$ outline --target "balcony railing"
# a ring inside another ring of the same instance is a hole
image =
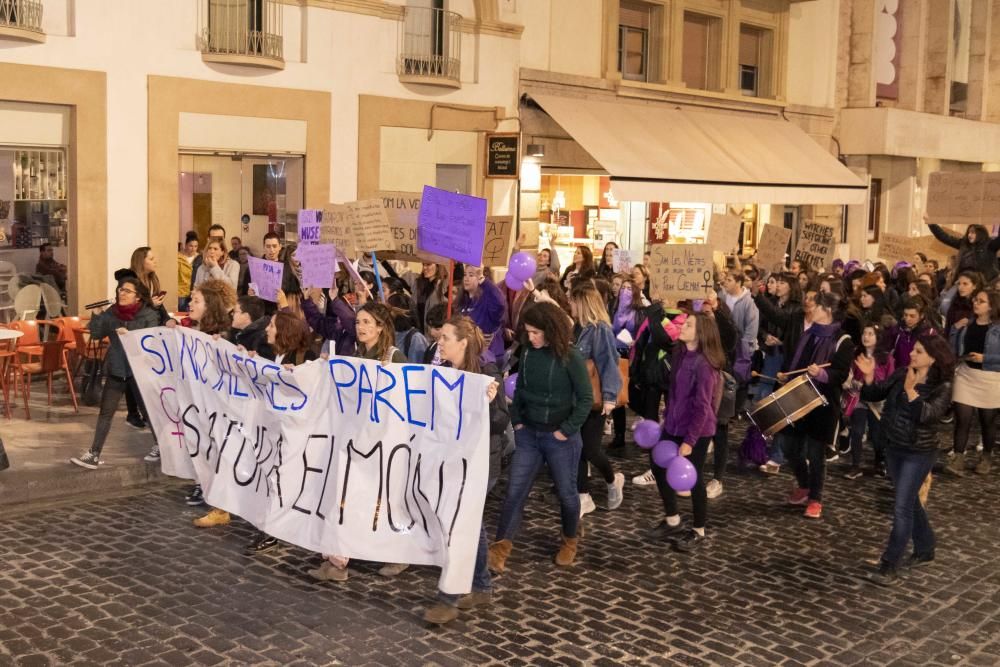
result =
[[[284,69],[283,49],[282,4],[273,0],[199,0],[199,26],[198,30],[199,46],[204,61]]]
[[[403,8],[403,13],[398,26],[398,45],[397,74],[402,82],[442,85],[456,88],[460,87],[461,63],[461,34],[458,25],[462,18],[458,13],[434,8],[421,8],[408,6]]]
[[[36,42],[45,42],[45,35],[42,29],[43,6],[41,0],[0,0],[0,37],[11,37]]]

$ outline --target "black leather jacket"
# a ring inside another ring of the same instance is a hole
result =
[[[950,381],[933,384],[921,384],[916,387],[919,398],[909,401],[904,390],[904,381],[907,368],[900,368],[884,381],[864,386],[861,390],[861,400],[871,402],[885,401],[882,413],[880,436],[886,446],[898,449],[921,452],[935,451],[938,447],[937,422],[946,412],[951,402],[952,387]]]

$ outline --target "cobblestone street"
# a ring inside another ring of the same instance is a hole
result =
[[[208,530],[193,529],[189,521],[201,512],[183,505],[183,487],[98,502],[24,512],[0,523],[0,665],[122,664],[126,665],[255,664],[515,665],[744,664],[1000,665],[1000,576],[996,564],[996,478],[936,479],[929,506],[939,541],[936,563],[907,574],[895,589],[879,589],[860,580],[867,560],[876,558],[888,533],[891,495],[888,483],[868,476],[853,483],[840,478],[841,466],[831,468],[822,521],[809,521],[781,502],[791,479],[730,471],[722,498],[712,501],[708,544],[694,554],[682,555],[645,536],[648,527],[659,515],[654,489],[628,486],[621,510],[589,514],[578,564],[563,571],[550,562],[558,532],[558,509],[544,493],[549,483],[539,480],[505,576],[495,579],[496,597],[492,608],[464,614],[447,628],[428,627],[419,616],[435,595],[436,569],[412,568],[391,581],[378,577],[377,564],[353,563],[349,582],[316,584],[305,573],[318,559],[291,546],[252,559],[241,554],[253,531],[245,522]],[[629,477],[644,470],[637,450],[618,463]],[[492,498],[487,515],[492,528],[498,504]]]

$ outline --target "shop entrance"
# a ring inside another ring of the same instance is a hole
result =
[[[182,243],[188,230],[196,231],[202,247],[207,238],[209,226],[218,224],[225,228],[227,247],[233,236],[238,237],[254,256],[262,255],[262,237],[273,230],[283,238],[295,239],[297,215],[304,203],[304,155],[269,155],[242,153],[188,153],[179,154],[179,181],[180,213],[178,243]],[[249,224],[241,221],[242,215],[249,215]]]

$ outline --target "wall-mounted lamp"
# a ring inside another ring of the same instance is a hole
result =
[[[527,147],[527,155],[531,157],[541,158],[545,156],[544,145],[542,144],[529,144]]]

